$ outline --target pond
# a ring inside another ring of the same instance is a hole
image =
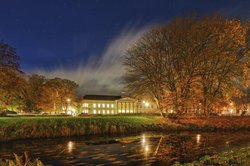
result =
[[[172,165],[175,161],[186,162],[190,162],[199,158],[207,154],[212,154],[238,146],[245,146],[250,145],[250,132],[220,133],[200,133],[180,132],[178,133],[144,133],[136,135],[127,136],[105,137],[97,136],[66,138],[48,139],[26,140],[4,143],[0,143],[0,158],[12,158],[14,152],[20,155],[26,150],[32,158],[39,158],[44,164],[57,166],[76,165],[132,165],[130,166],[139,165]]]

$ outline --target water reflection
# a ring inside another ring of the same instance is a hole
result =
[[[176,161],[184,162],[189,162],[197,159],[207,154],[212,154],[218,151],[245,144],[250,144],[250,133],[198,133],[200,134],[184,132],[182,133],[157,133],[146,133],[132,136],[114,137],[81,137],[66,139],[56,139],[25,141],[19,141],[7,143],[0,143],[0,158],[11,158],[14,152],[19,155],[25,151],[28,151],[32,158],[39,158],[47,165],[96,165],[100,164],[107,165],[170,165]]]
[[[196,139],[197,144],[201,143],[200,142],[201,135],[199,134],[197,134]]]
[[[71,153],[74,145],[75,144],[71,141],[69,141],[67,145],[68,153]]]
[[[146,142],[145,134],[143,134],[142,137],[142,144],[144,145]]]
[[[142,153],[144,153],[146,161],[148,158],[148,156],[150,152],[149,151],[149,144],[153,144],[149,141],[150,139],[147,140],[145,134],[143,134],[141,139],[142,145]]]

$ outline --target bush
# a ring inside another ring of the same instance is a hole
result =
[[[4,159],[0,160],[0,165],[3,166],[44,166],[44,164],[38,159],[32,160],[28,157],[27,153],[24,153],[23,157],[19,156],[15,154],[14,155],[14,160],[12,160]]]

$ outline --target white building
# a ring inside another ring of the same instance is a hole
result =
[[[100,114],[104,115],[121,114],[130,114],[147,113],[151,113],[156,108],[152,103],[145,101],[139,101],[135,99],[128,97],[115,96],[101,95],[86,95],[83,97],[82,104],[82,113],[91,114]]]

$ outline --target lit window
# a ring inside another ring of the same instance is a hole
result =
[[[102,104],[102,107],[105,108],[105,104]]]
[[[129,110],[126,110],[126,113],[129,113]]]
[[[101,113],[99,109],[98,112],[99,115]]]
[[[133,110],[130,110],[130,113],[133,113]]]
[[[101,111],[104,113],[102,114],[105,114],[105,110]]]
[[[98,104],[98,108],[100,108],[100,106],[102,105]]]
[[[114,108],[114,104],[111,104],[111,107]]]
[[[107,104],[107,108],[109,108],[109,106],[111,105]]]
[[[96,108],[96,104],[94,102],[93,107]]]
[[[114,111],[112,109],[111,113],[114,114]]]
[[[121,110],[118,110],[119,113],[121,113]]]
[[[111,111],[107,110],[107,114],[111,113],[109,112]]]
[[[88,107],[88,103],[86,103],[86,107]]]
[[[125,113],[125,110],[122,110],[122,113]]]
[[[96,114],[96,110],[93,110],[93,113]]]

